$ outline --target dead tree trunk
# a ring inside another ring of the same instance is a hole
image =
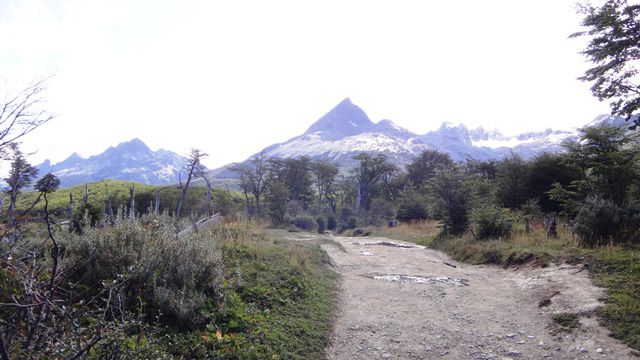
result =
[[[68,219],[71,221],[73,218],[73,193],[71,192],[69,192],[69,198],[68,215]]]
[[[5,200],[6,192],[5,194],[3,191],[2,196],[0,199],[0,217],[3,213]]]
[[[88,183],[85,183],[85,192],[83,198],[83,204],[86,208],[87,203],[88,205],[89,193],[89,187]]]
[[[109,220],[110,224],[112,224],[113,226],[114,220],[113,209],[112,204],[110,200],[110,195],[108,190],[108,186],[105,182],[106,197],[105,204],[105,212]]]
[[[129,217],[131,220],[135,220],[135,202],[134,198],[135,192],[135,187],[133,186],[128,190],[130,190],[129,209]]]
[[[154,207],[154,213],[155,215],[159,215],[159,211],[160,195],[160,191],[158,188],[155,192]]]
[[[209,216],[213,215],[212,202],[212,186],[210,181],[206,176],[202,176],[206,184],[207,188],[206,198],[207,200],[207,206],[208,214]]]

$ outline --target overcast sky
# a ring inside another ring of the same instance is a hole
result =
[[[363,109],[375,123],[384,118],[419,134],[435,129],[445,121],[500,130],[509,134],[550,127],[560,129],[576,128],[609,111],[607,106],[591,96],[589,85],[576,79],[589,65],[579,53],[585,42],[567,37],[580,28],[574,0],[512,1],[430,1],[388,0],[257,1],[61,0],[1,0],[0,5],[0,96],[12,92],[30,81],[55,72],[47,93],[48,107],[59,117],[25,138],[25,149],[38,152],[30,157],[34,164],[48,158],[59,162],[75,151],[86,157],[137,136],[154,149],[163,148],[185,154],[193,146],[211,154],[206,164],[213,167],[241,160],[271,144],[298,135],[346,96]]]

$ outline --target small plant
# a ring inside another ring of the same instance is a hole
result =
[[[579,326],[579,318],[577,314],[573,313],[568,313],[565,312],[553,314],[552,318],[554,322],[558,324],[563,330],[567,330],[569,331],[574,329]]]

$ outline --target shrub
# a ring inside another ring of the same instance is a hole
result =
[[[424,220],[428,218],[428,211],[426,207],[422,201],[415,199],[405,199],[400,205],[398,211],[397,218],[399,221],[406,222],[421,220]]]
[[[146,219],[147,227],[140,222],[117,220],[113,227],[99,228],[87,228],[81,236],[71,235],[67,242],[68,261],[81,264],[75,276],[77,281],[91,288],[94,284],[117,279],[124,282],[124,288],[120,295],[125,305],[137,307],[143,304],[150,319],[162,313],[161,320],[181,328],[192,328],[206,320],[202,314],[202,310],[207,302],[207,298],[219,298],[222,287],[222,270],[221,251],[206,232],[202,232],[178,238],[175,234],[173,224],[170,218],[158,216],[150,220]]]
[[[346,229],[353,229],[357,227],[357,221],[355,217],[349,217],[345,223],[345,225],[344,223]]]
[[[323,234],[326,230],[326,221],[324,217],[320,216],[318,218],[317,216],[316,222],[318,226],[318,233]]]
[[[297,217],[296,217],[291,220],[291,224],[298,228],[303,230],[312,232],[317,230],[318,226],[318,225],[314,220],[314,219],[308,216],[299,216]]]
[[[327,229],[332,231],[336,229],[337,227],[337,223],[336,218],[332,215],[331,215],[327,217]]]
[[[475,230],[473,235],[479,240],[489,239],[492,238],[497,239],[506,238],[510,236],[513,225],[513,220],[507,210],[492,206],[479,209],[475,214],[474,219]]]
[[[600,198],[601,197],[588,197],[581,205],[575,219],[574,230],[579,237],[581,246],[589,247],[628,242],[638,242],[640,235],[640,208],[631,205],[625,206],[618,206],[613,201]]]

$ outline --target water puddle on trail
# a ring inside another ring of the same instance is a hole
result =
[[[351,242],[351,244],[361,246],[384,246],[400,248],[415,249],[425,249],[425,247],[423,246],[418,245],[404,244],[388,241],[372,241],[370,242]]]
[[[392,274],[372,274],[374,275],[369,275],[372,279],[389,281],[392,282],[409,283],[416,284],[444,284],[458,286],[469,286],[466,279],[446,277],[447,276],[416,276],[412,275]]]

